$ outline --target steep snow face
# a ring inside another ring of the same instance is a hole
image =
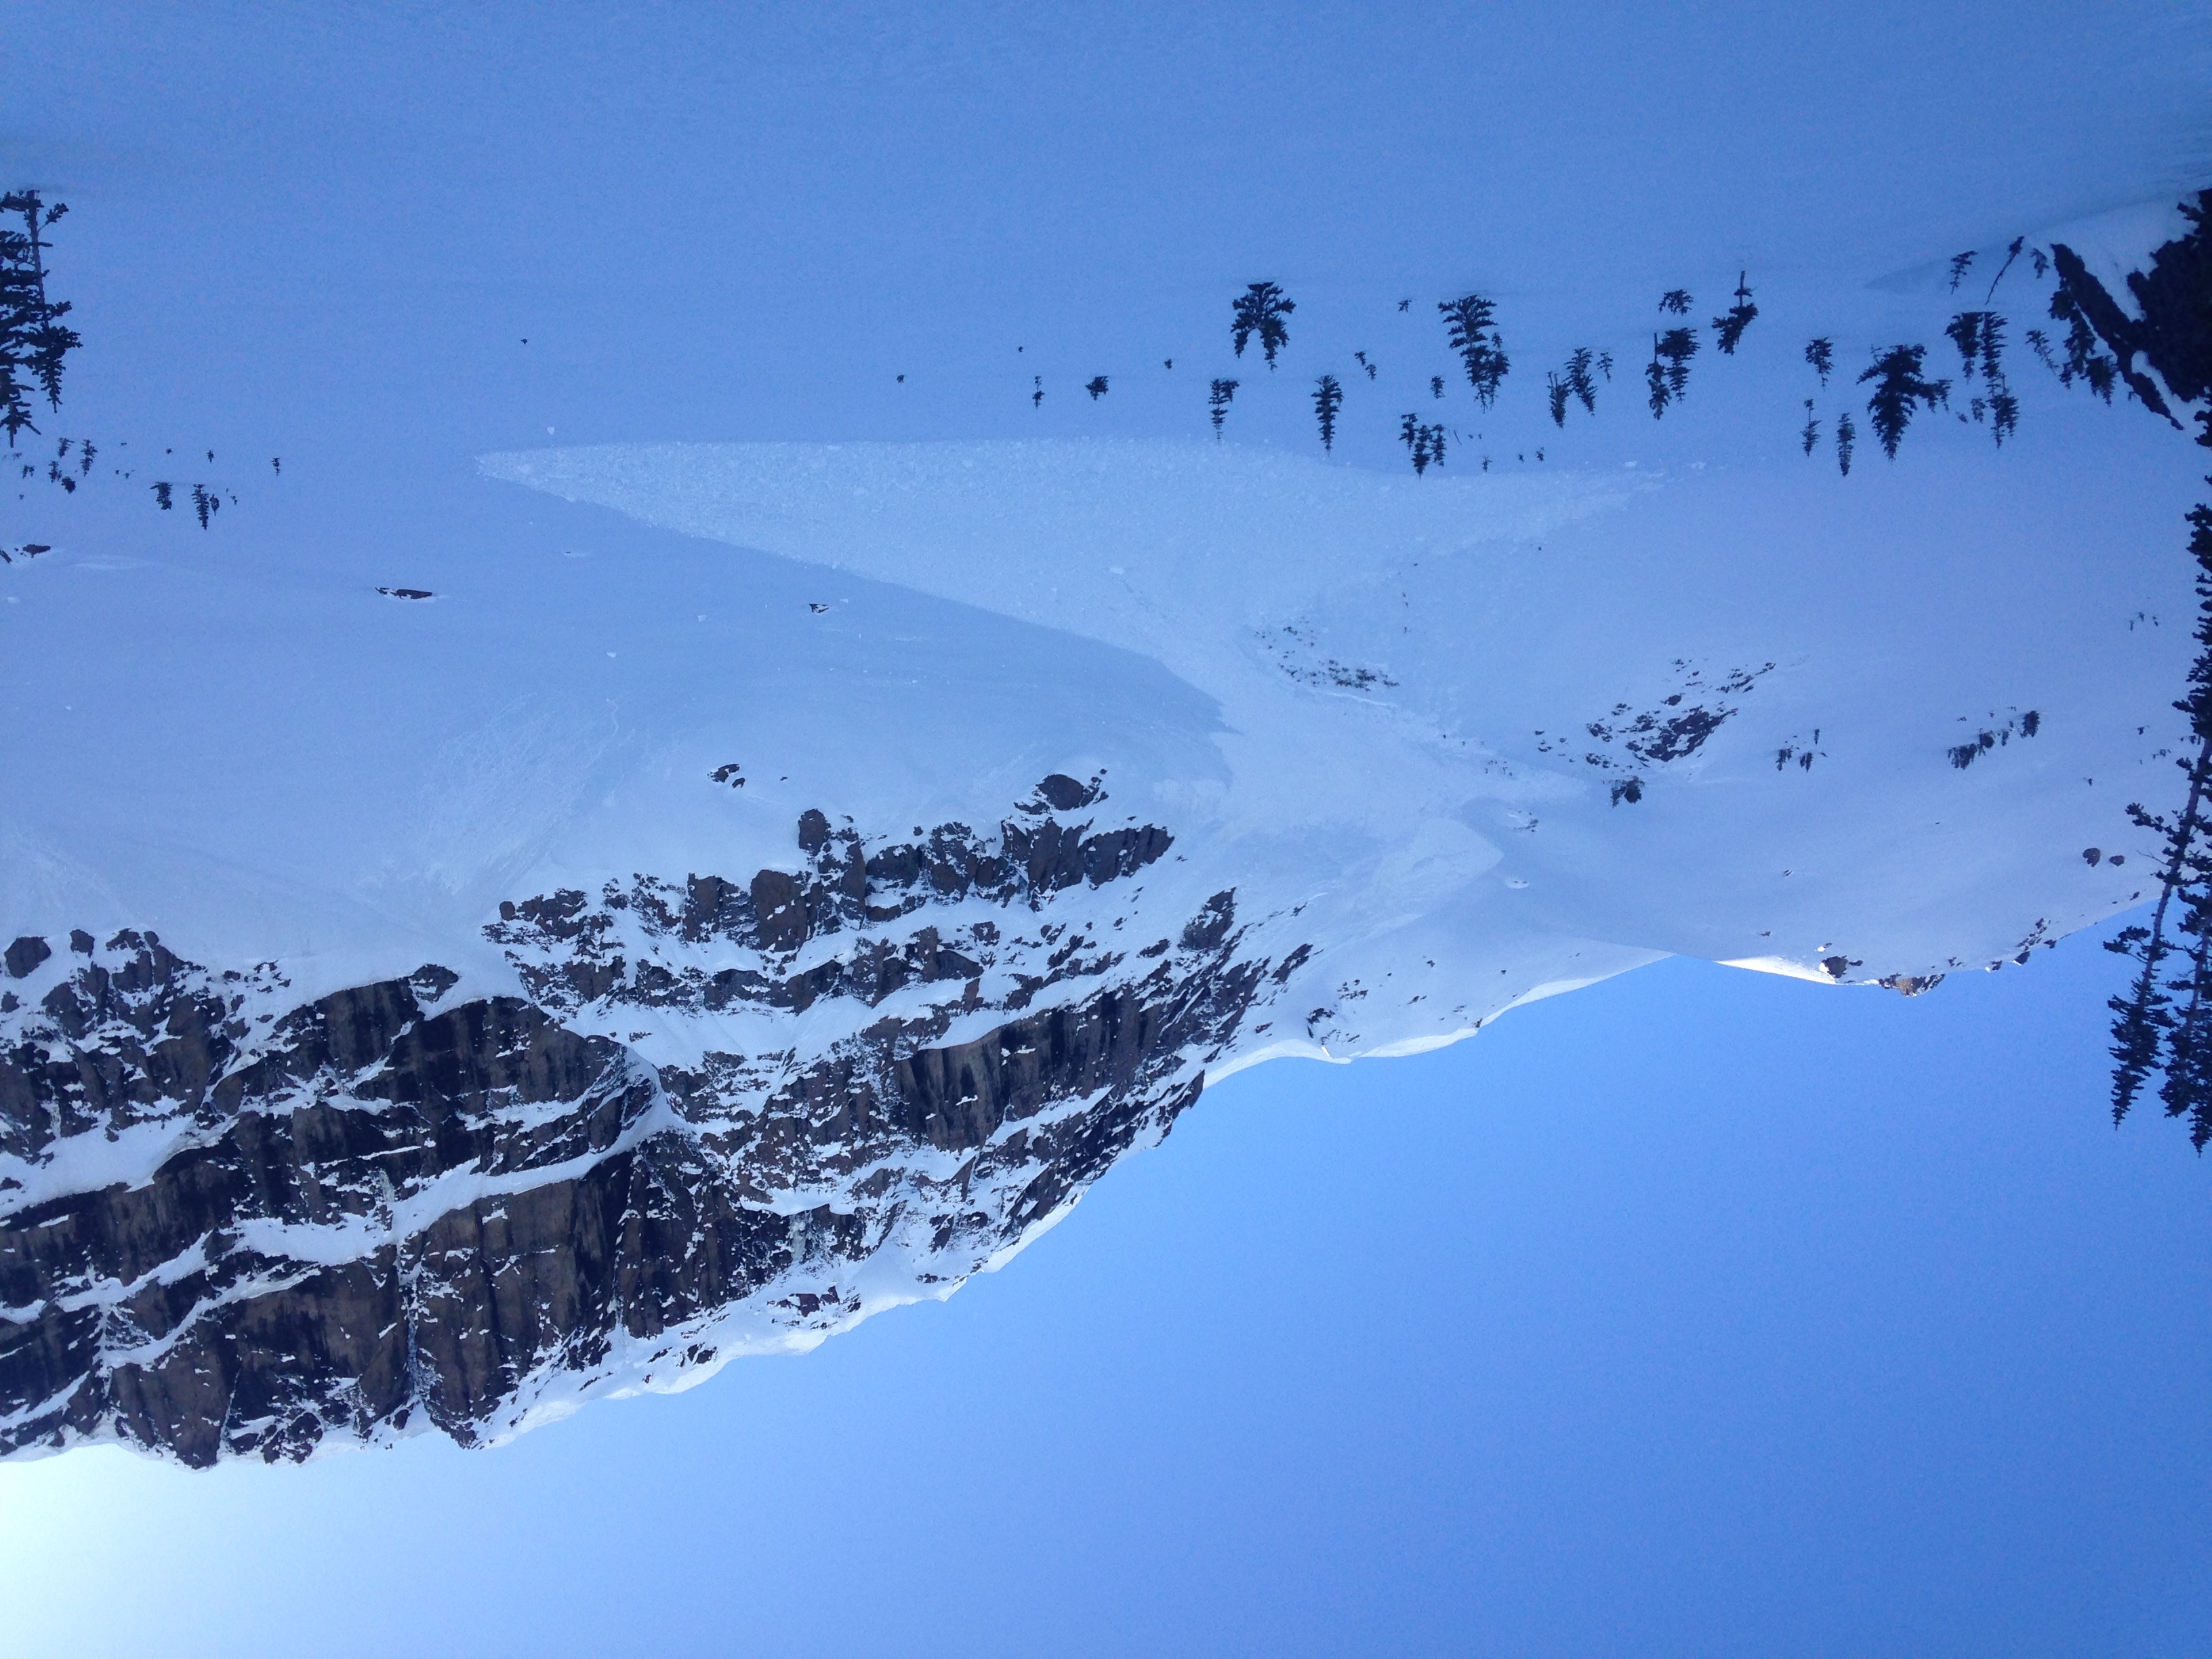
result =
[[[28,1455],[109,1437],[197,1463],[440,1431],[493,1442],[602,1395],[685,1386],[736,1354],[796,1346],[1006,1261],[1124,1153],[1158,1140],[1208,1079],[1267,1058],[1399,1055],[1468,1036],[1504,1010],[1678,951],[1817,981],[1923,991],[1949,971],[2005,964],[2141,896],[2150,874],[2120,808],[2165,788],[2191,603],[2178,546],[2194,457],[2142,417],[2043,389],[2003,450],[1929,411],[1896,465],[1868,453],[1852,478],[1774,444],[1806,370],[1785,352],[1712,369],[1654,465],[1644,424],[1613,426],[1567,469],[1501,422],[1419,477],[1207,441],[606,446],[486,456],[475,556],[420,582],[270,546],[147,559],[64,542],[6,571],[11,666],[55,713],[0,730],[0,1450]],[[1926,272],[1822,306],[1875,329],[1942,289]]]
[[[1003,1262],[1127,1151],[1156,1142],[1210,1077],[1270,1057],[1402,1054],[1469,1035],[1503,1010],[1673,952],[1917,993],[1955,968],[1995,966],[2130,901],[2142,856],[2112,842],[2118,799],[2162,779],[2159,733],[2139,724],[2180,673],[2176,586],[2124,541],[2177,507],[2183,481],[2157,453],[2116,445],[2103,410],[2032,470],[1952,468],[1936,487],[1841,491],[1826,476],[1698,469],[1410,479],[1213,444],[632,447],[492,456],[486,472],[668,528],[619,565],[548,547],[514,580],[417,599],[54,556],[17,584],[94,738],[23,761],[9,865],[0,1227],[0,1437],[18,1453],[112,1436],[197,1463],[440,1431],[492,1442],[601,1395],[684,1386],[734,1355],[793,1346]],[[281,717],[295,738],[294,779],[240,800],[220,788],[240,726]],[[289,634],[281,710],[198,639]],[[103,793],[70,768],[136,755],[141,781]],[[579,506],[557,536],[606,544],[607,521]]]
[[[1212,838],[1243,893],[1300,908],[1322,941],[1309,1036],[1341,1055],[1460,1033],[1535,986],[1584,979],[1590,951],[1685,952],[1840,980],[1910,982],[2003,960],[2130,901],[2140,867],[2083,854],[2112,836],[2115,792],[2139,791],[2164,739],[2138,727],[2175,679],[2181,635],[2134,599],[2167,589],[2113,558],[2116,452],[2100,447],[2066,467],[1955,466],[1931,488],[1760,470],[1400,478],[1212,445],[623,446],[489,457],[489,473],[675,528],[900,584],[1158,659],[1220,708],[1221,783],[1195,794],[1165,779],[1186,844]],[[2139,485],[2179,506],[2177,469],[2151,438]]]

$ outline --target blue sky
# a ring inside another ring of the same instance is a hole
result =
[[[1522,1012],[1454,1051],[1348,1069],[1279,1064],[1236,1077],[1006,1272],[788,1360],[738,1364],[690,1394],[602,1406],[490,1455],[416,1443],[392,1455],[191,1476],[102,1450],[0,1471],[0,1591],[21,1650],[383,1652],[398,1641],[500,1652],[975,1653],[2212,1653],[2205,1377],[2212,1346],[2203,1167],[2167,1124],[2104,1120],[2103,1008],[2118,965],[2086,939],[1911,1003],[1674,963]],[[1085,375],[1217,355],[1227,294],[1263,273],[1292,286],[1316,335],[1348,345],[1396,300],[1481,283],[1530,313],[1603,317],[1689,268],[1856,283],[2206,179],[2208,20],[2197,6],[1864,8],[1421,8],[1351,21],[1338,9],[536,9],[24,8],[11,27],[0,162],[75,205],[58,258],[88,339],[71,392],[88,427],[287,459],[301,489],[259,535],[350,534],[440,551],[484,517],[475,454],[550,440],[908,438],[1200,431],[1196,383],[1079,400]]]

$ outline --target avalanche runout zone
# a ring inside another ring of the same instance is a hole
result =
[[[149,933],[9,945],[0,1016],[0,1455],[110,1437],[197,1466],[237,1455],[302,1460],[328,1439],[380,1443],[434,1426],[465,1444],[496,1442],[589,1395],[672,1384],[734,1352],[805,1346],[879,1307],[948,1290],[1048,1224],[1125,1151],[1163,1137],[1249,1011],[1281,986],[1267,959],[1242,956],[1233,891],[1216,894],[1170,939],[1121,938],[1135,878],[1172,843],[1160,827],[1062,823],[1100,793],[1056,774],[989,839],[958,823],[872,853],[818,811],[799,819],[800,870],[631,881],[504,902],[487,929],[530,995],[459,995],[459,976],[441,966],[302,1001],[276,963],[219,972],[178,957]],[[1054,920],[1054,897],[1075,888],[1116,892],[1108,925]],[[653,1065],[635,1044],[656,1031],[697,1037],[684,1060]],[[647,1022],[627,1042],[593,1029]]]

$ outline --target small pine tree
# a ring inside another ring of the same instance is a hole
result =
[[[1218,441],[1221,437],[1226,412],[1240,384],[1237,380],[1216,378],[1211,381],[1209,395],[1209,410],[1210,419]]]
[[[1687,290],[1677,289],[1667,291],[1661,298],[1658,307],[1662,313],[1680,315],[1688,315],[1692,307],[1692,298]]]
[[[1041,376],[1033,376],[1033,392],[1031,397],[1033,409],[1041,410],[1041,405],[1044,397],[1042,388]]]
[[[1444,394],[1445,380],[1443,375],[1432,375],[1430,380],[1430,386],[1433,400],[1441,400]]]
[[[1333,453],[1333,443],[1338,413],[1344,399],[1340,382],[1332,374],[1325,374],[1318,379],[1313,398],[1320,434],[1326,453]]]
[[[1547,373],[1547,386],[1550,413],[1557,426],[1563,428],[1569,400],[1571,394],[1570,386],[1555,374]]]
[[[1610,350],[1599,352],[1597,358],[1597,366],[1601,371],[1604,379],[1609,383],[1612,378],[1613,365],[1613,359]]]
[[[204,531],[209,527],[210,517],[219,509],[220,501],[200,484],[192,485],[191,494],[200,526]]]
[[[1997,287],[2018,258],[2025,244],[2025,236],[2016,236],[2008,246],[2006,258],[1990,283],[1985,304],[1993,298]]]
[[[1647,368],[1650,403],[1656,419],[1661,417],[1668,404],[1680,400],[1686,392],[1690,361],[1699,349],[1694,329],[1677,326],[1654,336],[1653,358]]]
[[[42,253],[50,246],[42,234],[69,211],[65,204],[46,205],[39,191],[31,190],[0,195],[0,422],[13,448],[21,431],[37,432],[30,404],[33,384],[54,410],[60,408],[62,382],[68,353],[82,343],[80,337],[60,320],[73,307],[50,300]],[[15,231],[3,221],[20,216],[24,228]]]
[[[1486,409],[1493,405],[1499,386],[1510,367],[1494,320],[1494,303],[1478,294],[1468,294],[1456,300],[1439,302],[1438,309],[1448,323],[1448,343],[1461,356],[1468,379],[1480,405]]]
[[[161,509],[164,511],[172,510],[173,504],[172,497],[173,485],[168,482],[155,482],[150,486]]]
[[[1813,340],[1805,347],[1804,359],[1819,374],[1820,386],[1825,389],[1833,366],[1833,346],[1832,339],[1823,337]]]
[[[1417,476],[1423,476],[1431,465],[1442,465],[1445,453],[1445,429],[1441,424],[1424,425],[1414,414],[1409,413],[1402,416],[1400,437],[1407,448]]]
[[[1814,399],[1808,398],[1803,401],[1806,415],[1805,423],[1800,433],[1804,454],[1810,458],[1817,444],[1820,434],[1820,423],[1815,416]]]
[[[1949,278],[1948,291],[1955,292],[1962,278],[1976,257],[1975,253],[1971,251],[1954,255],[1949,264]]]
[[[1848,477],[1856,446],[1856,428],[1848,411],[1839,413],[1836,425],[1836,449],[1840,474]]]
[[[1875,383],[1868,404],[1870,422],[1887,455],[1893,460],[1903,434],[1917,407],[1932,410],[1948,404],[1949,381],[1927,379],[1922,374],[1925,347],[1899,344],[1874,353],[1873,363],[1859,378],[1860,384]]]
[[[1740,271],[1739,284],[1734,294],[1735,303],[1724,315],[1712,319],[1718,348],[1723,355],[1733,355],[1746,330],[1759,313],[1752,299],[1752,292],[1747,285],[1746,274]]]
[[[1109,389],[1108,377],[1102,374],[1095,376],[1085,385],[1085,389],[1094,402],[1105,394]]]
[[[1236,355],[1241,358],[1252,337],[1257,334],[1268,368],[1273,369],[1278,352],[1287,344],[1286,318],[1295,311],[1295,304],[1278,284],[1271,282],[1249,283],[1247,292],[1232,302],[1232,342]]]
[[[1982,312],[1963,312],[1955,315],[1945,327],[1945,332],[1960,351],[1962,367],[1962,378],[1971,383],[1975,378],[1979,362]]]
[[[1591,374],[1594,361],[1591,349],[1579,347],[1571,354],[1565,373],[1565,385],[1584,408],[1586,412],[1594,414],[1595,386]],[[1610,372],[1610,358],[1608,355],[1603,361],[1608,380]]]

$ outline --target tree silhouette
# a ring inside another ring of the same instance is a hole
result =
[[[1958,313],[1944,330],[1961,355],[1962,379],[1971,386],[1979,374],[1985,391],[1972,397],[1969,407],[1970,417],[1978,424],[1988,419],[1999,447],[2017,427],[2018,406],[2002,368],[2005,319],[1990,310]]]
[[[1566,386],[1582,404],[1586,412],[1595,414],[1595,386],[1590,373],[1595,360],[1589,348],[1577,348],[1571,356],[1565,374]],[[1607,380],[1610,376],[1611,360],[1608,353],[1601,362]]]
[[[204,530],[208,529],[211,516],[219,511],[221,501],[217,495],[196,483],[191,488],[191,497],[200,527]]]
[[[1040,409],[1044,395],[1042,390],[1041,376],[1033,376],[1033,391],[1031,399],[1034,409]]]
[[[1253,335],[1257,334],[1267,367],[1273,370],[1278,352],[1287,343],[1286,318],[1295,311],[1295,305],[1273,282],[1249,283],[1247,293],[1236,298],[1232,304],[1232,340],[1236,355],[1241,358]]]
[[[1413,412],[1401,416],[1401,441],[1408,449],[1417,476],[1424,475],[1431,465],[1442,465],[1445,452],[1445,429],[1441,424],[1424,425]]]
[[[1659,302],[1659,308],[1662,313],[1688,315],[1692,307],[1692,298],[1687,290],[1678,289],[1669,290],[1663,294]]]
[[[1337,416],[1344,399],[1340,382],[1332,374],[1325,374],[1318,378],[1313,398],[1321,436],[1326,453],[1332,453]]]
[[[1948,404],[1949,381],[1927,379],[1921,374],[1926,350],[1923,346],[1899,344],[1874,353],[1874,362],[1859,378],[1859,384],[1875,383],[1868,404],[1870,422],[1887,455],[1893,459],[1902,436],[1917,406],[1930,410]]]
[[[1954,256],[1949,263],[1949,276],[1948,291],[1955,292],[1964,275],[1977,256],[1970,251]]]
[[[1209,399],[1210,419],[1218,441],[1221,435],[1227,410],[1239,386],[1238,380],[1215,378],[1211,382]]]
[[[2026,236],[2016,236],[2008,246],[2006,259],[1991,281],[1985,302],[1993,298],[1997,287],[2017,258],[2026,242]]]
[[[1843,477],[1848,477],[1856,445],[1856,428],[1848,410],[1838,414],[1836,427],[1836,446],[1839,471]]]
[[[1806,420],[1800,434],[1804,454],[1810,458],[1818,441],[1820,425],[1814,414],[1814,401],[1809,398],[1804,400]]]
[[[1454,301],[1439,302],[1438,309],[1448,323],[1448,343],[1461,356],[1470,383],[1481,406],[1492,407],[1500,385],[1510,366],[1502,346],[1502,337],[1494,325],[1494,306],[1490,300],[1474,293]]]
[[[1716,331],[1717,346],[1723,355],[1734,355],[1745,331],[1759,313],[1752,300],[1752,292],[1747,284],[1745,273],[1740,271],[1738,288],[1734,292],[1735,303],[1725,315],[1712,319],[1712,325]]]
[[[1108,378],[1103,374],[1093,377],[1084,387],[1094,402],[1106,393],[1109,389]]]
[[[43,255],[49,244],[42,234],[69,211],[65,204],[46,206],[39,191],[28,190],[0,195],[0,427],[5,428],[11,449],[22,430],[37,431],[30,408],[33,386],[58,411],[67,354],[82,343],[79,335],[59,320],[73,309],[69,302],[53,302],[48,295]],[[20,216],[23,229],[15,230],[6,221]]]
[[[1646,369],[1649,403],[1656,419],[1661,417],[1667,404],[1681,398],[1686,391],[1691,358],[1695,356],[1699,347],[1694,329],[1678,326],[1654,335],[1653,356]]]
[[[173,486],[170,482],[155,482],[150,486],[161,509],[164,511],[172,510],[173,505],[172,495]]]
[[[1804,350],[1805,360],[1818,374],[1821,387],[1825,389],[1833,366],[1833,344],[1832,339],[1823,337],[1809,341]]]
[[[1558,374],[1547,372],[1547,387],[1550,412],[1556,425],[1563,428],[1571,392],[1570,387]]]
[[[2170,820],[2132,802],[2126,811],[2137,827],[2159,835],[2164,843],[2160,891],[2149,924],[2124,928],[2106,948],[2133,958],[2138,969],[2127,996],[2112,998],[2114,1071],[2112,1111],[2116,1124],[2125,1119],[2151,1074],[2163,1070],[2160,1100],[2168,1116],[2188,1116],[2192,1143],[2200,1152],[2212,1139],[2212,833],[2208,833],[2208,808],[2212,808],[2212,506],[2201,502],[2187,514],[2199,608],[2195,636],[2199,650],[2178,710],[2185,714],[2198,746],[2194,757],[2175,762],[2190,781],[2183,809]],[[2198,444],[2212,448],[2212,412],[2200,411]],[[2179,953],[2186,959],[2184,970],[2168,978],[2164,972],[2168,957]],[[2169,922],[2177,898],[2181,904],[2170,932]]]
[[[1434,375],[1430,378],[1430,386],[1433,399],[1441,400],[1444,395],[1445,380],[1442,375]]]

